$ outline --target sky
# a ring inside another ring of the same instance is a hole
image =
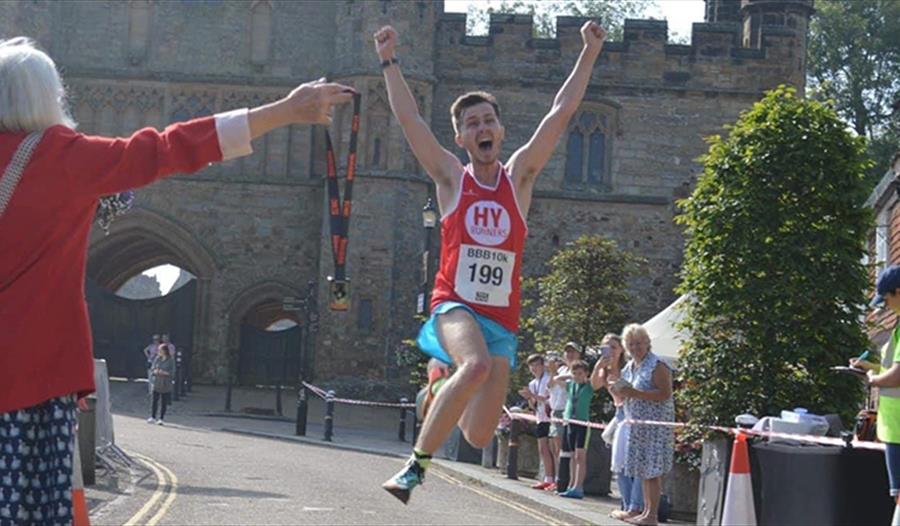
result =
[[[175,266],[166,264],[146,270],[142,274],[150,276],[155,276],[160,285],[161,291],[163,295],[167,294],[179,276],[180,269]]]
[[[670,34],[678,34],[689,38],[691,31],[691,23],[696,22],[702,22],[704,15],[704,0],[656,0],[655,5],[646,12],[647,18],[667,19]],[[500,1],[482,0],[445,0],[445,12],[466,12],[470,4],[491,4],[498,5]]]
[[[695,22],[702,22],[704,14],[704,0],[656,0],[655,5],[646,12],[647,17],[667,19],[670,34],[676,34],[690,38],[691,24]],[[179,268],[171,265],[163,265],[142,272],[146,275],[156,276],[161,286],[162,293],[167,294],[177,279],[179,274]],[[470,4],[489,4],[491,0],[445,0],[445,11],[450,12],[466,12]],[[494,4],[500,4],[495,0]]]

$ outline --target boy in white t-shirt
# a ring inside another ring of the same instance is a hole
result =
[[[549,403],[552,419],[562,419],[568,398],[565,381],[557,379],[558,375],[565,373],[568,369],[560,355],[554,351],[546,354],[545,358],[547,371],[551,379],[548,383]],[[563,432],[563,423],[559,421],[551,421],[549,430],[548,443],[554,464],[556,464],[559,457]],[[555,480],[553,485],[545,489],[553,492],[556,488]]]
[[[555,480],[555,466],[548,442],[551,410],[549,403],[549,394],[548,387],[551,377],[545,370],[544,356],[537,354],[533,354],[528,357],[526,362],[534,378],[529,383],[527,387],[520,390],[520,394],[529,401],[529,405],[534,409],[537,420],[537,440],[539,452],[544,469],[544,480],[530,486],[535,489],[544,490],[553,485]]]

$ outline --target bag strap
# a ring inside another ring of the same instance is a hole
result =
[[[12,158],[5,169],[0,182],[0,216],[1,218],[23,173],[35,149],[42,137],[43,131],[29,133],[24,140],[20,143]]]

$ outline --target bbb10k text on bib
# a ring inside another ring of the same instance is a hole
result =
[[[479,201],[470,205],[465,214],[465,226],[467,233],[478,245],[464,244],[460,245],[455,284],[456,293],[464,300],[472,303],[496,307],[508,307],[512,284],[512,278],[516,257],[515,252],[492,248],[505,242],[509,236],[511,223],[509,214],[503,206],[493,201]]]

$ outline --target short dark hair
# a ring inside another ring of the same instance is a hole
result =
[[[459,122],[464,111],[468,108],[481,103],[489,103],[493,108],[498,119],[500,118],[500,108],[495,97],[490,93],[483,91],[472,91],[464,94],[457,98],[451,106],[450,110],[454,125],[458,129]]]
[[[583,360],[578,360],[573,363],[571,367],[572,371],[580,369],[584,370],[585,372],[589,372],[589,367],[587,363]]]
[[[526,362],[527,365],[531,365],[531,364],[539,362],[539,363],[544,364],[544,359],[543,355],[535,353],[533,353],[527,357]]]

